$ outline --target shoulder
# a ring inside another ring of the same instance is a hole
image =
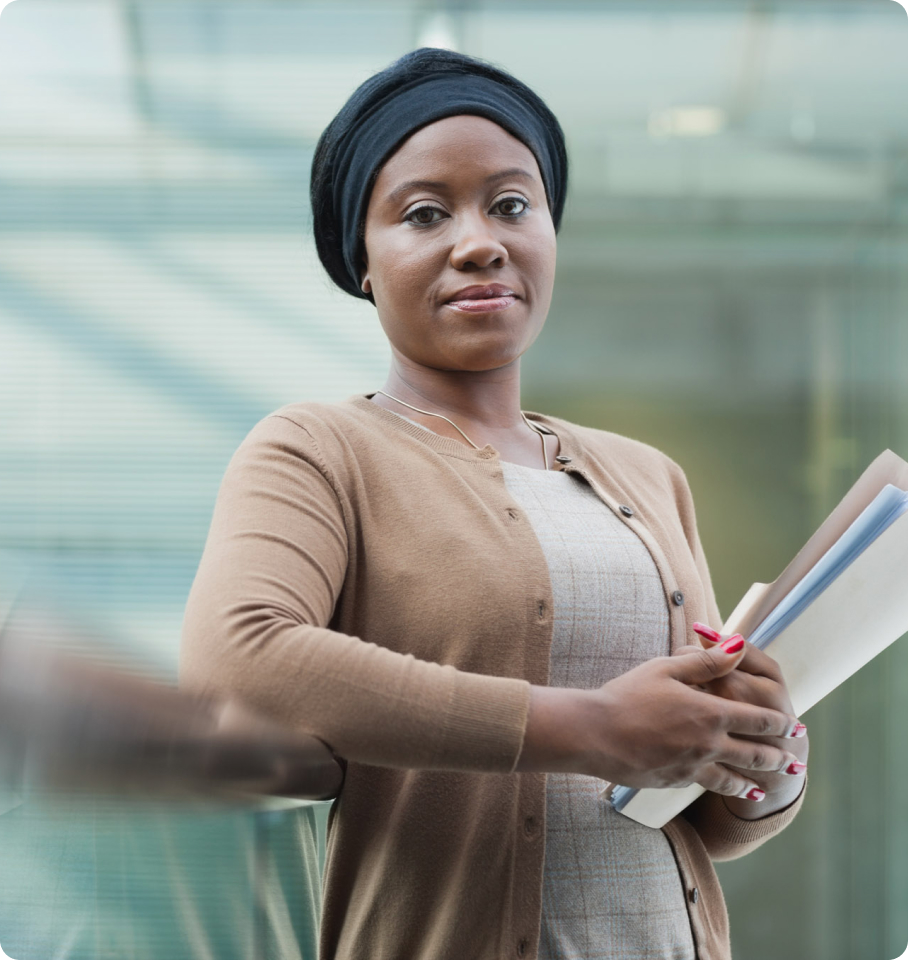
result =
[[[342,434],[365,424],[368,418],[359,405],[361,398],[352,397],[346,400],[337,402],[327,402],[307,401],[288,404],[271,412],[257,424],[253,431],[271,428],[280,429],[281,422],[295,425],[298,429],[315,437],[325,437],[331,434]]]
[[[361,408],[365,398],[352,397],[347,400],[333,403],[319,402],[299,402],[286,405],[270,413],[257,423],[246,437],[245,444],[270,440],[285,443],[303,450],[320,450],[328,454],[335,455],[339,452],[338,448],[348,448],[355,444],[361,456],[366,453],[371,445],[380,445],[367,412]]]
[[[304,402],[289,404],[266,415],[253,426],[233,454],[222,481],[220,497],[225,501],[252,494],[276,503],[314,502],[347,504],[359,476],[382,456],[380,437],[368,429],[368,415],[346,400],[338,403]]]
[[[389,441],[388,431],[379,430],[369,408],[371,402],[359,395],[334,403],[316,402],[301,402],[289,404],[268,414],[250,430],[234,456],[234,461],[241,463],[255,462],[259,466],[270,465],[282,471],[293,469],[295,464],[313,468],[339,493],[355,485],[362,476],[379,474],[388,459]]]

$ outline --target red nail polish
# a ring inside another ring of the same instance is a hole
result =
[[[798,722],[792,731],[789,735],[789,737],[794,738],[801,738],[806,736],[807,730],[806,726],[802,723]]]
[[[717,631],[704,624],[697,622],[695,622],[692,626],[693,631],[702,637],[712,642],[717,643],[721,640],[721,634]]]
[[[807,766],[804,762],[796,761],[789,764],[785,771],[786,774],[793,775],[801,775],[807,770]]]
[[[745,642],[742,636],[738,634],[729,638],[720,644],[721,649],[728,654],[732,655],[738,653],[743,647]]]
[[[745,796],[746,799],[757,802],[762,801],[765,797],[765,792],[758,788],[751,788]]]

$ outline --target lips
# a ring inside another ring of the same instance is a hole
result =
[[[500,284],[491,284],[483,286],[470,286],[459,291],[446,301],[446,305],[454,309],[473,313],[494,311],[508,308],[519,298],[510,288]]]

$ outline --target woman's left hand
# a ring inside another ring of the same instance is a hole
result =
[[[728,674],[710,682],[702,688],[707,692],[728,699],[773,709],[795,715],[784,677],[777,662],[762,650],[746,642],[746,653],[737,667]],[[784,809],[796,800],[803,788],[803,774],[795,776],[749,770],[746,774],[766,792],[765,800],[759,804],[725,796],[724,801],[731,812],[744,819],[756,819]],[[777,746],[794,754],[806,766],[809,746],[806,730],[802,737],[783,741],[778,738],[740,735],[740,739],[749,739]],[[674,654],[690,653],[699,647],[692,645],[679,648]],[[714,645],[709,638],[703,637],[705,647]],[[726,638],[716,633],[717,642]]]

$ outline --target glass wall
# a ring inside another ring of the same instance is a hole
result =
[[[381,386],[389,355],[371,306],[335,292],[319,269],[309,234],[307,171],[317,135],[355,85],[395,57],[421,44],[451,46],[501,63],[543,94],[565,126],[574,169],[553,307],[546,330],[525,361],[525,406],[637,437],[667,451],[688,472],[722,610],[727,614],[751,581],[773,579],[872,457],[887,446],[908,457],[908,16],[893,0],[592,0],[588,2],[322,3],[288,0],[16,0],[0,18],[0,539],[6,570],[30,569],[33,583],[154,676],[173,677],[182,611],[226,460],[262,415],[289,401],[338,399]],[[311,856],[312,810],[262,814],[47,807],[26,801],[0,815],[5,870],[0,878],[0,945],[15,958],[293,957],[289,940],[271,943],[256,892],[265,873],[289,906],[277,926],[310,952],[317,894],[281,855]],[[812,737],[810,789],[803,813],[791,828],[750,857],[721,866],[738,960],[891,960],[908,940],[908,761],[901,739],[908,723],[908,648],[903,640],[807,715]]]

